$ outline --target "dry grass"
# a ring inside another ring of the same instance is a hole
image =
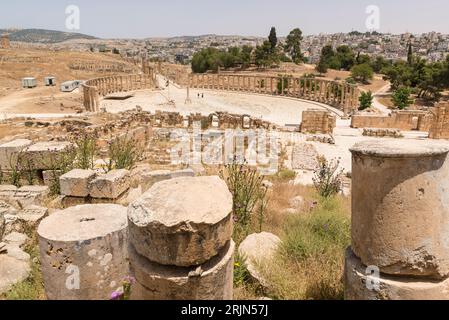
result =
[[[332,300],[343,299],[343,285],[342,280],[344,261],[344,251],[350,242],[350,199],[340,196],[328,199],[320,198],[312,187],[294,186],[282,181],[274,181],[273,189],[269,194],[269,204],[266,218],[263,229],[277,235],[282,239],[283,243],[274,260],[259,266],[259,270],[269,284],[268,288],[262,289],[250,281],[236,287],[235,294],[237,299],[253,299],[260,296],[266,296],[276,299],[299,300],[321,299]],[[303,197],[304,202],[295,214],[285,212],[286,208],[291,208],[290,200],[297,196]]]

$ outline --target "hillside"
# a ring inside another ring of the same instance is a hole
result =
[[[9,33],[10,41],[16,41],[34,43],[40,43],[49,44],[63,42],[68,40],[81,39],[97,39],[95,37],[83,34],[77,33],[73,33],[57,31],[40,29],[24,29],[15,31],[11,31],[3,29],[0,29],[0,34]]]

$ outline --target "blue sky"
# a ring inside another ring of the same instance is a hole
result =
[[[266,36],[271,26],[276,26],[280,36],[286,35],[293,28],[300,27],[305,34],[344,32],[355,30],[366,31],[365,22],[367,15],[364,11],[368,5],[377,5],[380,9],[380,31],[396,33],[410,32],[417,33],[433,31],[449,33],[449,1],[445,0],[367,0],[220,0],[162,0],[158,1],[148,0],[128,0],[124,1],[110,0],[19,0],[9,1],[3,0],[0,4],[0,27],[41,28],[65,31],[65,8],[69,5],[79,5],[81,28],[79,32],[106,38],[136,38],[209,34]]]

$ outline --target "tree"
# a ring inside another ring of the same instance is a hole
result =
[[[277,37],[276,28],[274,27],[272,27],[270,31],[270,33],[268,38],[269,44],[270,42],[272,52],[274,52],[275,47],[276,48],[278,41]]]
[[[269,41],[263,41],[265,42],[261,45],[256,47],[255,52],[255,64],[259,67],[268,67],[271,65],[272,61],[271,57],[272,57],[271,45]]]
[[[364,110],[371,107],[373,103],[373,96],[371,91],[367,91],[369,92],[362,92],[359,98],[360,106],[359,105],[359,110]]]
[[[411,94],[411,92],[410,88],[406,87],[401,87],[394,92],[392,96],[393,103],[397,108],[401,109],[401,110],[406,108],[415,102],[410,98]]]
[[[359,64],[361,65],[356,65],[352,67],[351,71],[351,75],[354,79],[363,83],[365,83],[373,78],[373,70],[369,64]]]
[[[408,43],[408,48],[407,63],[411,66],[413,63],[413,53],[412,44],[410,40]]]
[[[303,39],[302,35],[302,31],[298,28],[296,28],[291,31],[287,37],[286,41],[285,50],[291,57],[293,62],[297,64],[303,62],[303,56],[301,52],[301,42]]]
[[[350,70],[353,65],[354,65],[355,61],[355,55],[353,51],[349,46],[345,45],[341,46],[339,46],[336,51],[337,58],[339,62],[341,68],[345,70]]]
[[[242,68],[247,68],[250,66],[252,57],[253,47],[246,45],[245,44],[242,48],[241,52],[241,56]]]
[[[320,59],[320,60],[316,67],[316,72],[317,70],[320,74],[324,74],[327,73],[328,69],[328,67],[326,63],[323,59]]]

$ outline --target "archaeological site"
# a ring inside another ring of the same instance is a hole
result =
[[[173,6],[168,14],[168,4],[118,3],[102,9],[83,1],[52,7],[45,0],[41,7],[23,8],[23,15],[38,12],[35,29],[13,28],[26,24],[14,5],[0,4],[0,303],[14,300],[69,301],[130,301],[191,302],[165,310],[177,315],[212,316],[227,310],[196,308],[198,301],[226,302],[232,315],[274,315],[276,302],[288,300],[449,300],[449,29],[437,31],[404,24],[400,29],[386,16],[380,27],[367,25],[375,20],[375,8],[363,30],[347,15],[353,31],[345,32],[340,18],[313,23],[303,13],[295,17],[285,9],[268,10],[280,27],[263,26],[235,15],[236,30],[228,20],[213,21],[199,16],[202,9],[198,4]],[[216,19],[233,14],[208,2]],[[60,15],[65,24],[57,30],[51,17]],[[232,1],[234,12],[246,12],[245,5]],[[201,36],[159,36],[166,34],[205,34]],[[320,5],[311,4],[316,16]],[[349,13],[356,9],[341,4]],[[448,12],[446,3],[438,10]],[[340,10],[333,3],[328,10]],[[378,10],[390,10],[386,3]]]

